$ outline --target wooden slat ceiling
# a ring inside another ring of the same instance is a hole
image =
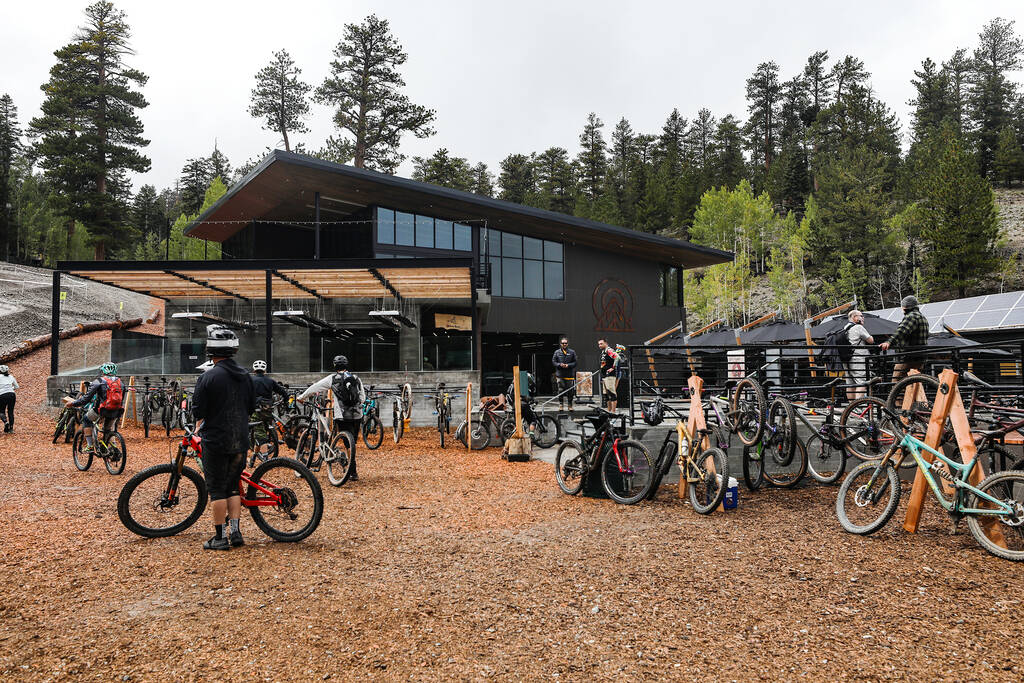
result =
[[[229,298],[234,294],[250,299],[263,299],[265,295],[265,270],[187,270],[175,271],[195,282],[161,270],[115,271],[90,271],[68,271],[72,275],[142,293],[165,298]],[[464,268],[384,268],[379,271],[405,300],[428,299],[468,299],[472,296],[469,270]],[[356,299],[390,297],[391,293],[372,273],[364,269],[289,269],[278,272],[327,298]],[[313,294],[279,277],[274,277],[272,285],[274,299],[314,299]]]

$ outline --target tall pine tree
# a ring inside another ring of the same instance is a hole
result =
[[[304,133],[309,131],[303,119],[309,114],[309,104],[307,99],[311,86],[300,80],[301,70],[297,67],[287,51],[282,49],[274,53],[271,62],[256,74],[256,85],[251,94],[252,101],[248,110],[251,116],[263,119],[263,129],[276,131],[281,137],[286,151],[291,151],[289,133]],[[222,176],[226,182],[230,179],[226,176]]]
[[[973,87],[970,100],[970,108],[980,171],[983,177],[990,177],[999,135],[1005,126],[1011,123],[1011,111],[1015,98],[1015,84],[1009,80],[1007,73],[1021,68],[1024,43],[1015,33],[1014,22],[997,18],[985,25],[979,36],[979,44],[973,54],[972,67]]]
[[[13,216],[12,192],[13,184],[12,171],[15,161],[22,149],[21,132],[17,117],[17,109],[12,99],[7,93],[0,97],[0,246],[5,260],[11,260],[11,255],[17,253],[15,227]]]

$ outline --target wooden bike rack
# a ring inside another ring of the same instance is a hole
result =
[[[938,450],[947,418],[951,421],[963,463],[969,462],[977,457],[977,453],[964,406],[957,384],[959,374],[948,368],[939,375],[940,385],[933,408],[924,442],[930,447]],[[916,473],[909,501],[903,529],[911,533],[917,533],[921,512],[928,483],[923,472],[919,468]],[[993,518],[982,523],[992,541],[1005,548],[1005,538],[998,526],[998,521]],[[986,477],[982,462],[977,462],[971,471],[969,478],[971,484],[976,486]],[[927,462],[933,462],[934,457],[929,451],[923,451],[922,458]],[[904,396],[904,404],[909,404],[910,399]]]
[[[687,382],[690,392],[690,407],[685,430],[692,436],[699,434],[701,429],[706,429],[706,424],[701,396],[704,382],[699,375],[694,374],[689,377]],[[687,497],[689,483],[685,469],[680,464],[680,476],[678,492],[678,498],[682,499]],[[676,429],[680,445],[685,436],[682,423],[678,421]],[[710,442],[706,434],[702,439],[702,445],[705,449],[710,447]],[[728,480],[722,483],[728,487]],[[725,509],[720,505],[719,510]]]
[[[503,450],[503,457],[510,461],[529,461],[532,449],[532,441],[528,436],[524,436],[522,425],[522,408],[520,380],[520,369],[517,364],[513,369],[515,430],[511,438],[507,441]]]
[[[466,430],[464,435],[465,439],[466,450],[469,451],[471,444],[471,434],[472,396],[472,382],[467,383],[466,398]]]

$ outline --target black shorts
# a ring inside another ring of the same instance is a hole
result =
[[[228,454],[221,453],[204,446],[203,459],[203,469],[210,500],[212,501],[221,500],[240,495],[239,490],[239,480],[245,466],[246,453]]]

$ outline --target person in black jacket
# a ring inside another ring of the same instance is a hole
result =
[[[569,339],[564,336],[560,338],[559,347],[553,354],[552,362],[555,369],[556,385],[556,393],[558,394],[560,410],[564,408],[564,398],[568,401],[569,410],[572,411],[575,391],[575,369],[577,365],[576,352],[569,347]]]
[[[279,395],[286,403],[289,397],[287,390],[277,381],[266,375],[267,365],[266,361],[260,360],[255,360],[252,365],[253,375],[252,379],[257,403],[265,401],[272,401],[274,393]]]
[[[249,444],[249,416],[255,408],[255,388],[249,373],[232,359],[238,348],[238,339],[232,331],[220,325],[209,325],[207,329],[206,352],[214,366],[200,376],[193,395],[193,413],[196,419],[196,429],[202,441],[203,463],[216,535],[204,543],[204,549],[225,550],[245,544],[239,526],[241,502],[238,486]],[[225,519],[230,523],[230,539],[225,533]]]

